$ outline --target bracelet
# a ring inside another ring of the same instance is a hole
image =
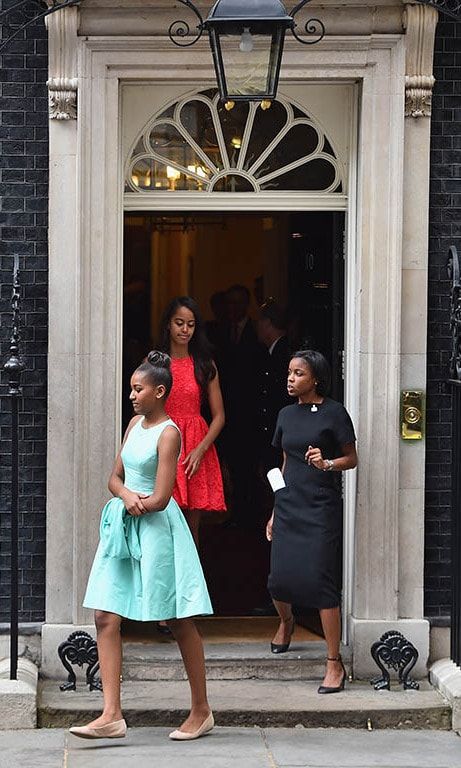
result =
[[[323,470],[324,471],[332,471],[334,467],[334,461],[330,459],[325,459],[325,461],[327,465]]]

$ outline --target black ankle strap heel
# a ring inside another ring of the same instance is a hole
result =
[[[338,693],[344,690],[346,677],[346,671],[342,659],[341,655],[334,657],[327,657],[327,661],[335,661],[340,662],[343,671],[343,675],[341,681],[339,685],[335,687],[320,685],[317,692],[320,694],[327,694]]]

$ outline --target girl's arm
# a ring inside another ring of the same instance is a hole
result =
[[[207,433],[204,438],[184,459],[185,471],[187,478],[192,477],[198,469],[205,453],[214,442],[224,427],[225,421],[225,417],[223,400],[219,382],[219,376],[216,369],[216,376],[208,383],[207,394],[212,418]]]
[[[134,417],[130,421],[125,433],[121,447],[117,455],[108,483],[109,490],[115,497],[119,497],[124,503],[125,507],[129,514],[141,514],[143,510],[141,502],[142,496],[126,488],[124,484],[124,470],[121,457],[121,453],[127,439],[129,433],[135,424],[141,417]]]
[[[342,456],[332,460],[327,457],[323,457],[321,449],[309,446],[305,456],[306,461],[320,470],[335,471],[341,471],[356,468],[358,460],[356,450],[355,443],[349,443],[341,446]]]
[[[172,495],[175,482],[178,457],[180,452],[181,444],[181,439],[177,428],[172,426],[168,426],[163,430],[158,443],[158,466],[155,487],[153,493],[147,497],[143,498],[142,503],[143,510],[141,514],[161,511],[165,509]]]

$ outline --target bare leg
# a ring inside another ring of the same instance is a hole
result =
[[[339,657],[340,651],[341,622],[340,615],[340,606],[334,608],[320,609],[320,616],[327,646],[327,658],[332,659]],[[340,661],[327,661],[327,667],[323,685],[330,687],[335,687],[340,684],[343,676],[343,669]]]
[[[120,692],[120,681],[122,662],[122,646],[120,630],[121,617],[112,613],[96,610],[95,615],[95,621],[97,632],[97,641],[103,692],[104,706],[102,715],[87,725],[93,727],[99,727],[122,719]]]
[[[175,619],[168,622],[174,636],[178,643],[184,664],[190,687],[191,695],[191,709],[188,717],[181,726],[179,730],[192,733],[198,729],[210,713],[210,707],[207,699],[205,663],[202,639],[192,619]]]
[[[190,529],[195,543],[198,551],[199,549],[199,532],[201,516],[201,510],[184,510],[184,514],[188,523]]]
[[[280,618],[280,624],[272,641],[275,644],[284,644],[289,642],[291,636],[293,617],[292,608],[291,604],[273,599],[274,605]]]

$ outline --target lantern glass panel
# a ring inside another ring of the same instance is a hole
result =
[[[221,78],[218,74],[218,82],[222,82],[226,98],[230,100],[237,100],[241,99],[254,100],[275,97],[283,42],[284,31],[278,29],[267,34],[251,33],[247,28],[236,34],[216,34],[215,38],[218,51],[218,61],[221,66]]]

